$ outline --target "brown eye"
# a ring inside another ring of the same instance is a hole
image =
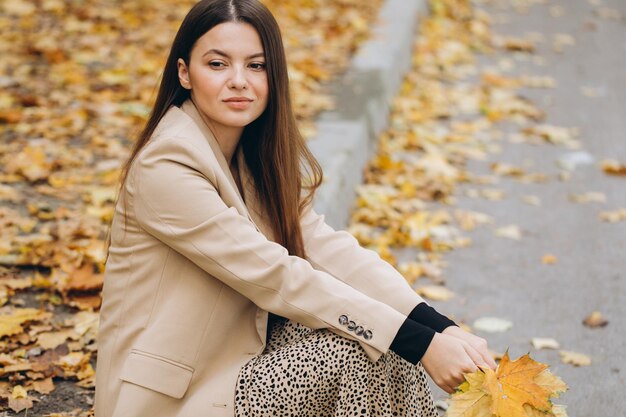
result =
[[[257,70],[263,70],[266,68],[266,64],[264,63],[251,63],[250,66],[252,69]]]

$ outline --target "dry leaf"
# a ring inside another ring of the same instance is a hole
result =
[[[0,337],[9,335],[20,334],[23,330],[22,325],[30,321],[42,320],[50,316],[50,313],[30,308],[16,308],[9,313],[0,315]]]
[[[541,200],[539,197],[532,195],[526,195],[522,197],[522,201],[527,204],[530,205],[537,206],[541,206]]]
[[[600,164],[602,169],[606,174],[618,176],[626,176],[626,164],[619,162],[615,160],[602,160]]]
[[[37,344],[44,349],[53,349],[62,344],[69,338],[74,339],[78,338],[78,335],[75,334],[73,330],[69,329],[55,332],[48,332],[40,333],[37,337]]]
[[[33,407],[33,398],[29,397],[25,388],[20,385],[18,385],[13,388],[12,395],[8,398],[9,406],[14,412],[18,413],[23,410],[28,409]]]
[[[551,254],[547,254],[542,257],[542,263],[545,265],[551,265],[556,264],[558,260],[556,256]]]
[[[594,311],[588,316],[583,320],[583,324],[590,328],[602,327],[606,326],[608,324],[608,320],[598,311]]]
[[[520,240],[522,237],[522,233],[520,228],[516,225],[509,225],[496,229],[495,234],[496,236],[516,240]]]
[[[471,374],[465,374],[466,381],[459,387],[459,391],[450,398],[449,403],[449,407],[446,414],[447,417],[493,417],[490,408],[492,400],[490,395],[484,390],[485,378],[485,373],[481,371]]]
[[[55,388],[53,380],[51,377],[45,379],[32,382],[32,389],[42,394],[48,394],[54,390]]]
[[[626,208],[616,210],[612,211],[605,211],[601,212],[599,216],[601,220],[610,223],[615,223],[626,220]]]
[[[531,343],[535,349],[559,349],[560,347],[559,343],[554,339],[552,338],[532,338]]]
[[[525,355],[511,362],[507,351],[503,357],[495,372],[488,368],[469,374],[465,374],[466,381],[459,386],[454,394],[450,398],[446,417],[519,417],[554,416],[555,411],[562,414],[563,410],[552,405],[550,398],[557,397],[567,389],[567,385],[547,369],[547,365],[534,361],[529,355]]]
[[[495,317],[484,317],[476,320],[473,324],[473,326],[475,329],[487,332],[503,332],[509,329],[513,326],[512,322],[507,320]]]
[[[430,285],[426,286],[417,287],[416,291],[418,294],[428,299],[439,301],[446,301],[454,297],[454,293],[445,287],[437,285]]]
[[[591,358],[584,354],[572,351],[560,350],[559,354],[563,363],[570,364],[576,366],[589,366],[591,363]]]
[[[604,203],[607,201],[606,194],[599,192],[588,192],[581,194],[569,194],[569,200],[576,203],[587,203],[591,202]]]

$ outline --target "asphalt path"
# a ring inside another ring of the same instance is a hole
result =
[[[561,146],[512,143],[505,137],[501,143],[503,151],[486,161],[470,163],[470,171],[488,174],[490,162],[503,162],[526,167],[527,171],[544,173],[551,179],[546,183],[525,183],[503,177],[496,186],[507,194],[503,201],[490,201],[466,197],[464,193],[471,185],[461,187],[457,193],[458,207],[488,214],[494,218],[493,226],[481,227],[469,233],[473,245],[447,254],[446,283],[456,295],[451,301],[431,303],[440,310],[470,325],[479,317],[492,316],[512,321],[512,329],[499,333],[476,332],[488,340],[493,351],[504,352],[507,348],[512,359],[529,352],[533,358],[550,365],[550,369],[565,380],[571,390],[553,402],[566,405],[569,417],[626,416],[626,324],[626,221],[612,224],[600,221],[599,212],[626,208],[626,177],[609,177],[599,167],[600,159],[611,158],[626,163],[626,2],[622,0],[552,0],[529,7],[525,14],[503,5],[512,3],[505,1],[482,5],[494,18],[494,30],[501,35],[524,36],[534,32],[542,34],[545,41],[537,44],[536,56],[542,57],[544,65],[537,65],[538,59],[514,58],[510,53],[481,58],[480,67],[515,64],[508,75],[524,74],[551,76],[557,83],[554,89],[526,89],[521,92],[547,113],[546,124],[580,128],[581,149],[594,159],[592,163],[575,167],[568,182],[556,179],[562,170],[556,161],[572,151]],[[532,337],[549,337],[558,340],[562,349],[583,353],[591,357],[591,366],[577,367],[562,363],[557,350],[537,350],[529,343]],[[519,225],[523,238],[519,241],[494,237],[494,228],[511,224]],[[575,204],[568,196],[587,192],[605,193],[606,203]],[[583,326],[582,321],[591,311],[600,311],[609,321],[607,326],[593,329]],[[575,39],[575,45],[564,46],[560,54],[554,50],[552,41],[557,34],[569,34]],[[526,195],[538,196],[542,206],[527,205],[521,198]],[[553,265],[544,265],[541,260],[545,254],[553,254],[558,261]],[[447,397],[435,387],[435,399]],[[610,9],[621,12],[621,18],[613,17]]]

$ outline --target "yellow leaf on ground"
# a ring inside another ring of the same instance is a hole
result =
[[[429,285],[427,286],[422,286],[417,288],[416,291],[419,295],[432,300],[441,301],[446,301],[454,297],[454,293],[448,289],[442,286],[436,285]]]
[[[606,194],[599,192],[588,192],[581,194],[569,194],[569,200],[576,203],[591,203],[589,202],[605,203],[607,200]]]
[[[559,344],[555,339],[551,338],[532,338],[531,343],[535,349],[559,349],[560,345]]]
[[[542,263],[546,265],[552,265],[557,263],[557,258],[555,255],[549,254],[547,254],[542,257]]]
[[[620,176],[626,176],[626,164],[621,163],[615,160],[602,160],[601,163],[601,167],[606,174]]]
[[[0,315],[0,337],[21,333],[23,331],[22,324],[29,321],[37,320],[41,320],[49,316],[50,313],[30,308],[18,308],[13,310],[11,314]]]
[[[600,213],[600,216],[601,220],[610,223],[615,223],[626,220],[626,208],[616,210],[612,211],[604,211]]]
[[[602,327],[606,326],[608,324],[608,320],[599,312],[598,311],[594,311],[588,316],[583,320],[583,324],[590,328]]]
[[[559,353],[561,357],[561,361],[564,363],[573,365],[574,366],[587,366],[591,365],[591,358],[584,354],[572,351],[560,350]]]
[[[11,396],[15,399],[24,398],[28,397],[27,396],[27,391],[22,385],[18,385],[13,388]]]

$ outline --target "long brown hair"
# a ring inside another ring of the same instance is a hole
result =
[[[291,103],[286,59],[280,30],[276,21],[269,10],[257,0],[202,0],[194,5],[184,19],[175,37],[164,69],[155,104],[144,128],[139,135],[131,154],[121,172],[120,189],[122,193],[130,167],[139,151],[146,145],[161,119],[172,105],[179,106],[190,97],[190,92],[181,86],[178,77],[177,62],[180,57],[189,65],[191,51],[197,39],[219,24],[226,22],[243,22],[252,25],[258,32],[265,52],[269,94],[267,107],[260,117],[245,127],[240,140],[246,163],[254,179],[259,201],[263,204],[276,241],[285,247],[291,255],[305,257],[304,246],[300,224],[300,216],[304,207],[311,203],[315,191],[322,181],[322,169],[308,148],[297,127]],[[110,230],[107,240],[107,257],[111,241]],[[302,195],[303,189],[308,192]]]

